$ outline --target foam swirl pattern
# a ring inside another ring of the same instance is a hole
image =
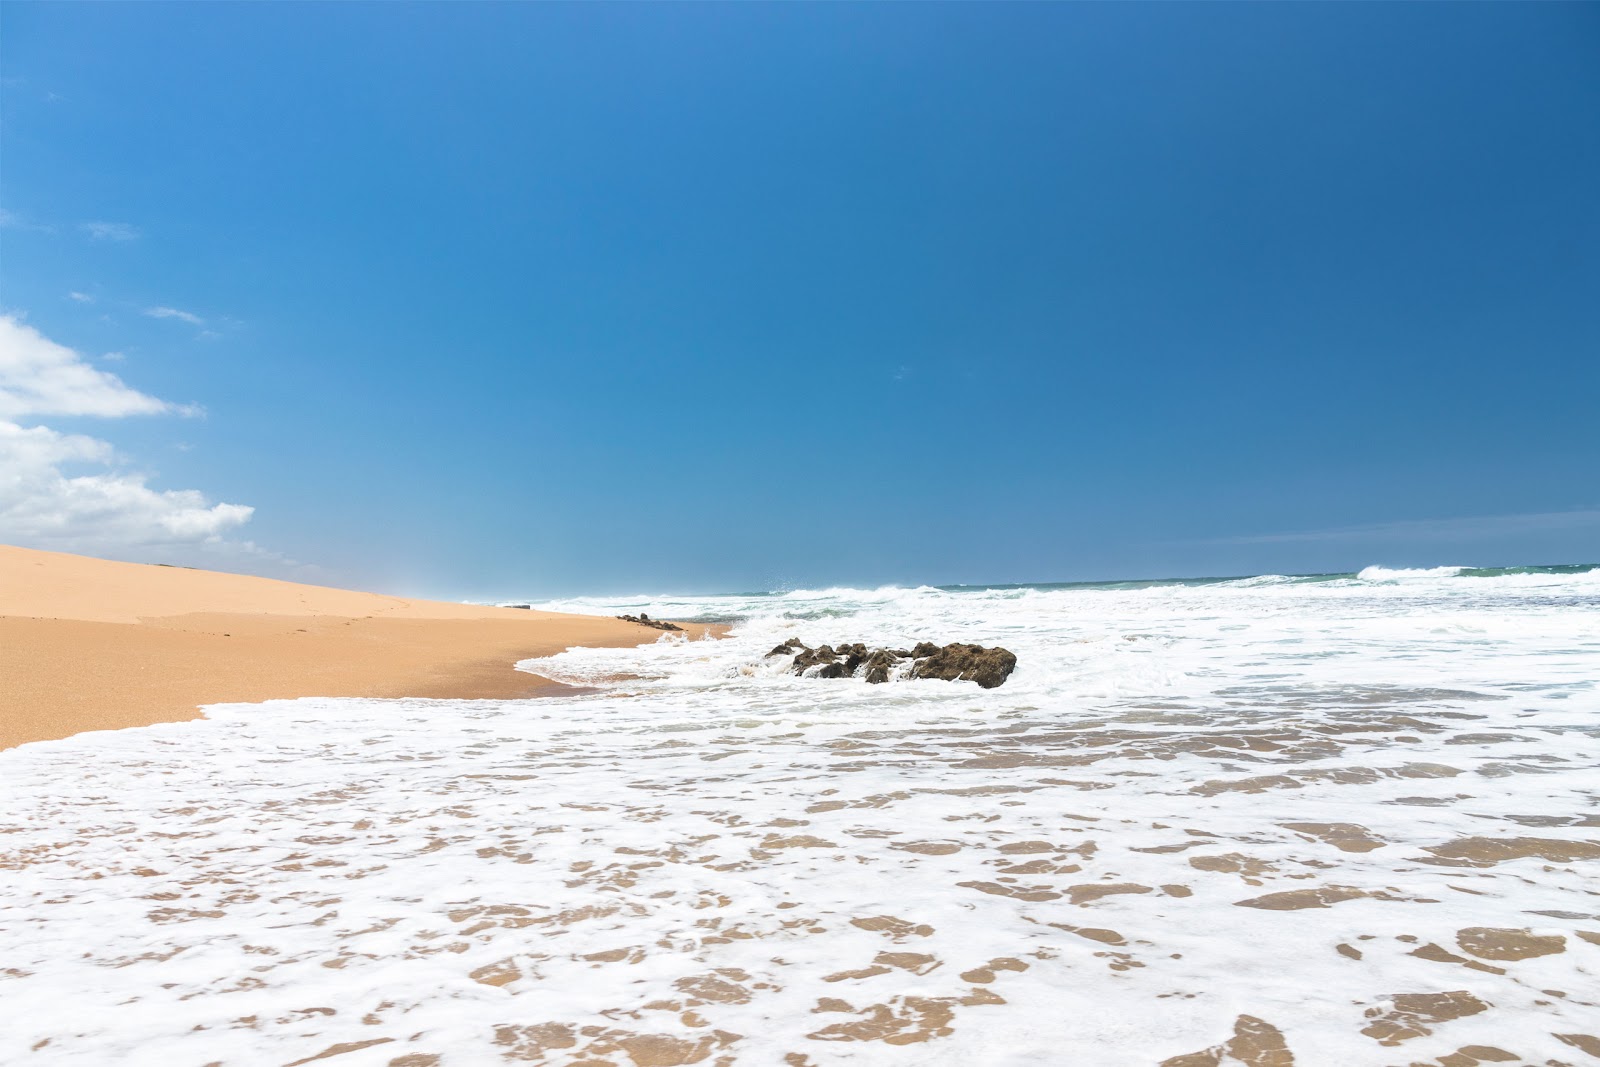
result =
[[[1352,1065],[1600,1062],[1600,576],[1537,573],[1247,581],[1134,589],[836,590],[747,597],[590,600],[545,606],[739,618],[732,640],[569,652],[529,667],[604,690],[596,695],[513,702],[311,700],[211,707],[207,720],[34,744],[1,755],[0,1061],[9,1064],[247,1065],[786,1064]],[[785,637],[905,645],[920,639],[1005,643],[1021,661],[1008,685],[798,680],[760,662],[760,654]]]

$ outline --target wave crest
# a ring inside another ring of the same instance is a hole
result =
[[[1357,575],[1358,579],[1366,581],[1382,581],[1427,578],[1443,578],[1459,576],[1467,568],[1463,566],[1442,566],[1430,568],[1388,568],[1377,565],[1371,565],[1362,569]]]

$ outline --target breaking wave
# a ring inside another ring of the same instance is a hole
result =
[[[1373,565],[1362,569],[1356,576],[1362,581],[1385,581],[1430,578],[1446,578],[1460,576],[1467,568],[1460,566],[1442,566],[1430,568],[1389,568]]]
[[[1600,569],[1451,567],[1335,575],[955,589],[833,589],[719,596],[581,598],[538,606],[595,613],[739,619],[729,639],[570,651],[523,666],[593,691],[526,701],[308,700],[210,707],[204,720],[36,743],[0,755],[0,995],[8,1009],[0,1062],[35,1065],[337,1062],[342,1067],[452,1067],[457,1064],[769,1065],[1296,1064],[1307,1067],[1473,1062],[1567,1063],[1598,1040],[1600,777]],[[920,639],[1006,645],[1020,660],[1006,685],[799,679],[766,665],[763,653],[787,638],[906,647]]]

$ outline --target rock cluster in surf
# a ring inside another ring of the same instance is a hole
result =
[[[1004,683],[1016,666],[1016,655],[1001,647],[987,648],[973,644],[953,643],[941,646],[928,642],[919,643],[912,650],[879,648],[871,649],[860,643],[812,648],[792,637],[773,649],[766,657],[793,656],[791,672],[801,676],[823,678],[862,677],[867,683],[884,683],[895,677],[974,681],[984,688],[995,688]],[[907,660],[912,661],[908,670],[896,670]]]
[[[683,628],[670,622],[650,618],[647,614],[641,612],[638,616],[625,615],[617,616],[618,619],[665,631],[681,631]]]

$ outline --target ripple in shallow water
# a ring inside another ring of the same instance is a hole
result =
[[[6,1059],[42,1062],[290,1062],[319,1054],[351,1063],[484,1062],[484,1056],[555,1063],[846,1062],[864,1048],[870,1062],[1219,1062],[1385,1063],[1379,1049],[1405,1044],[1408,1063],[1493,1039],[1522,1058],[1565,1056],[1562,1035],[1593,1031],[1600,928],[1543,916],[1593,911],[1600,842],[1589,827],[1561,824],[1530,837],[1521,824],[1583,805],[1600,753],[1589,738],[1558,745],[1570,769],[1556,780],[1480,776],[1502,738],[1453,745],[1450,720],[1368,718],[1329,747],[1323,722],[1287,714],[1260,724],[1274,740],[1253,746],[1233,725],[1129,729],[1114,713],[1060,724],[1013,712],[993,723],[842,713],[744,723],[700,720],[697,742],[674,740],[659,702],[596,699],[504,705],[337,701],[226,709],[213,721],[24,749],[7,757],[6,1002],[17,1007]],[[1425,724],[1452,764],[1421,763],[1387,736]],[[1564,737],[1561,718],[1517,721],[1517,736]]]
[[[23,1063],[621,1064],[1213,1064],[1570,1063],[1600,1050],[1600,832],[1595,797],[1599,759],[1592,648],[1559,618],[1397,600],[1400,622],[1367,601],[1286,601],[1269,589],[1197,602],[1154,596],[1048,622],[1028,595],[975,620],[1029,647],[1014,682],[995,692],[938,683],[827,686],[738,672],[795,621],[755,618],[735,642],[567,655],[551,669],[632,674],[624,694],[506,704],[313,700],[213,709],[210,720],[36,745],[1,755],[0,887],[0,1061]],[[910,624],[882,611],[852,630],[894,642]],[[1131,612],[1145,640],[1097,636]],[[1497,637],[1489,653],[1451,636],[1463,627]],[[1319,655],[1357,642],[1357,658]]]

